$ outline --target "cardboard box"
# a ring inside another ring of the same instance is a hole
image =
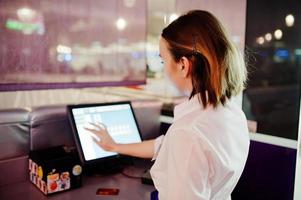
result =
[[[68,149],[62,146],[46,149],[29,152],[29,171],[30,181],[35,185],[46,195],[71,189],[80,187],[82,182],[82,167],[78,158],[77,151]]]

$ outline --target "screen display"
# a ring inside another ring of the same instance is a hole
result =
[[[94,123],[95,124],[100,123],[104,124],[107,128],[108,132],[116,143],[134,143],[141,142],[140,134],[134,116],[130,103],[122,103],[124,104],[104,105],[72,108],[71,112],[73,116],[74,122],[73,126],[75,127],[79,141],[85,160],[89,161],[101,158],[117,155],[117,153],[113,152],[104,151],[99,145],[92,139],[96,137],[84,128],[93,128],[90,123]]]

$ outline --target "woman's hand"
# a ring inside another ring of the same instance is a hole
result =
[[[95,129],[93,128],[88,128],[84,127],[84,129],[96,135],[99,139],[99,140],[94,137],[93,138],[94,142],[96,143],[102,148],[107,151],[116,151],[115,148],[116,150],[117,143],[115,143],[115,142],[109,134],[105,125],[101,123],[96,124],[92,123],[89,123],[95,127]]]
[[[91,133],[89,133],[95,142],[97,144],[103,149],[107,151],[116,152],[120,154],[137,157],[144,158],[152,158],[154,155],[154,144],[155,140],[149,140],[137,143],[123,144],[119,144],[114,141],[107,131],[107,129],[105,125],[101,123],[96,124],[92,123],[89,123],[94,127],[90,128],[85,127],[84,129],[90,132]]]

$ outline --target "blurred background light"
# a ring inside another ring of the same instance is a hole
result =
[[[25,7],[23,8],[21,8],[17,10],[17,15],[20,20],[26,22],[30,22],[34,20],[32,19],[34,19],[36,15],[36,11],[35,11],[32,9]]]
[[[116,22],[116,25],[117,29],[121,31],[125,29],[127,25],[127,23],[125,19],[123,18],[118,18]]]
[[[286,25],[289,27],[292,27],[294,24],[294,20],[295,22],[294,16],[292,14],[288,14],[285,18]]]
[[[275,29],[274,36],[277,40],[280,40],[282,38],[283,34],[281,30],[280,29],[277,29],[276,31]]]
[[[271,33],[267,33],[265,34],[265,38],[267,41],[271,41],[272,39],[272,34]]]
[[[265,40],[264,41],[264,37],[258,37],[256,41],[257,43],[261,45],[264,44]]]
[[[173,13],[169,16],[169,23],[173,22],[175,20],[179,17],[177,14]]]
[[[58,45],[56,49],[58,53],[65,54],[71,54],[72,50],[70,47],[63,45]]]

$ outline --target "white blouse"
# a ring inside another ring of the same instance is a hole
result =
[[[159,193],[159,200],[231,200],[231,194],[241,175],[247,158],[249,147],[249,135],[245,116],[240,107],[233,102],[228,101],[225,106],[220,105],[216,108],[210,106],[205,109],[199,102],[196,94],[192,99],[176,106],[174,110],[174,120],[165,136],[161,136],[156,139],[154,147],[156,152],[153,159],[157,159],[151,169],[151,175],[155,186]]]

